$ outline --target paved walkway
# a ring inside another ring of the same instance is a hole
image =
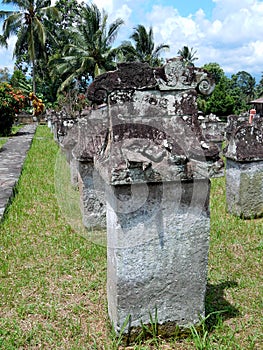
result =
[[[4,214],[6,208],[9,202],[13,195],[13,191],[14,187],[18,181],[22,170],[24,161],[27,153],[31,145],[32,140],[36,130],[37,124],[31,124],[23,127],[15,136],[10,138],[0,151],[0,222]]]

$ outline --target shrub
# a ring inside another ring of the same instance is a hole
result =
[[[13,124],[14,118],[16,113],[19,113],[24,106],[26,101],[26,97],[22,93],[21,91],[13,89],[11,85],[7,83],[0,83],[0,136],[7,136],[10,132]]]

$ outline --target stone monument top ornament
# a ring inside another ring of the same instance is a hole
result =
[[[151,67],[146,63],[137,62],[125,63],[121,63],[117,65],[117,70],[105,73],[95,78],[88,89],[88,99],[94,103],[99,104],[107,102],[107,96],[115,90],[129,89],[140,90],[159,90],[163,91],[176,90],[181,91],[195,89],[199,92],[205,95],[210,95],[214,88],[215,83],[211,75],[203,69],[192,66],[186,66],[183,62],[181,57],[176,57],[178,58],[169,59],[163,67]]]

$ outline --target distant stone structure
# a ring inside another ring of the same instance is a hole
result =
[[[229,143],[225,151],[225,155],[227,159],[226,166],[226,195],[228,211],[232,214],[245,218],[250,218],[261,217],[263,214],[263,118],[254,119],[250,125],[248,122],[243,123],[234,130],[229,138]]]
[[[96,153],[100,151],[104,142],[108,128],[108,124],[107,115],[103,109],[98,109],[96,112],[96,119],[93,119],[91,114],[89,118],[80,118],[78,124],[78,136],[76,144],[72,151],[73,161],[71,171],[74,174],[75,169],[77,169],[77,182],[80,193],[80,205],[82,212],[84,226],[88,228],[106,228],[106,207],[104,193],[99,184],[99,176],[94,168],[94,157]]]
[[[198,118],[204,137],[211,142],[212,142],[218,145],[220,149],[221,149],[223,141],[225,140],[225,131],[227,123],[223,120],[222,120],[214,114],[203,116],[205,115],[199,115]]]
[[[107,249],[108,269],[107,287],[109,315],[117,334],[128,317],[129,322],[125,331],[126,335],[134,333],[140,328],[141,324],[150,324],[150,315],[157,311],[159,328],[164,335],[172,335],[175,326],[188,327],[198,322],[205,312],[204,302],[206,286],[209,239],[209,193],[210,189],[209,172],[211,165],[219,159],[219,149],[204,138],[197,118],[198,114],[196,101],[197,91],[207,94],[212,92],[214,83],[209,74],[199,68],[185,67],[181,59],[172,59],[160,68],[152,68],[142,63],[132,63],[120,64],[116,71],[103,74],[95,79],[88,89],[88,96],[95,107],[104,104],[108,122],[108,128],[100,147],[96,152],[87,152],[84,160],[94,161],[95,169],[104,181],[99,184],[105,191],[107,214],[107,227],[108,245]],[[81,160],[83,149],[90,150],[89,141],[100,133],[90,126],[89,137],[84,133],[78,152],[74,149],[75,158]],[[102,112],[96,109],[91,112],[89,119],[97,119],[97,114]],[[91,174],[92,166],[85,172]]]

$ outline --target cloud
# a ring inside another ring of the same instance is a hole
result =
[[[107,13],[112,13],[114,8],[114,3],[113,5],[114,1],[112,0],[94,0],[91,2],[97,5],[97,6],[100,10],[104,9]],[[86,1],[84,2],[88,2],[90,1]]]
[[[179,12],[173,6],[164,6],[156,5],[149,11],[145,17],[145,25],[153,25],[156,43],[166,43],[170,45],[169,57],[176,55],[179,49],[185,45],[197,49],[198,65],[202,65],[211,62],[216,62],[220,64],[226,73],[235,73],[240,70],[244,70],[259,74],[262,70],[261,66],[262,58],[263,36],[263,3],[260,1],[248,0],[214,0],[215,6],[211,18],[207,18],[203,9],[199,9],[197,12],[185,17],[180,16]]]
[[[4,47],[0,47],[1,66],[0,67],[1,68],[7,67],[10,72],[14,71],[13,70],[14,65],[13,56],[13,51],[15,46],[16,40],[16,36],[11,36],[8,40],[8,49],[7,49]]]

